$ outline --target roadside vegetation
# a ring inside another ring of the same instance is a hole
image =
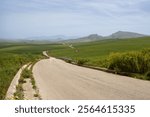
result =
[[[45,46],[43,45],[39,46],[38,44],[33,45],[20,43],[0,43],[0,99],[5,99],[5,96],[9,86],[12,80],[19,69],[20,68],[25,64],[30,63],[28,62],[32,62],[34,63],[39,60],[45,57],[41,56],[42,50],[46,49],[51,48],[51,46],[46,44]],[[20,91],[22,90],[20,85],[18,86],[17,87],[18,91]],[[25,72],[24,75],[27,76],[30,74]],[[25,82],[21,78],[19,82]],[[19,96],[22,97],[22,95]]]
[[[70,49],[69,47],[65,46],[64,47],[61,51],[56,49],[56,50],[49,52],[49,54],[58,57],[65,58],[64,60],[70,63],[73,63],[79,65],[98,67],[106,68],[112,70],[116,73],[125,72],[125,74],[134,77],[147,80],[150,80],[150,76],[149,78],[150,72],[150,37],[144,37],[140,38],[128,39],[123,39],[117,40],[119,39],[108,40],[96,41],[98,42],[82,43],[72,44],[74,47],[74,49]],[[78,51],[75,50],[77,49]]]
[[[22,73],[22,77],[25,78],[31,78],[32,74],[32,71],[26,68],[25,68]]]
[[[22,71],[21,75],[19,79],[18,84],[16,87],[16,92],[14,94],[14,99],[17,100],[23,100],[24,98],[24,93],[23,90],[24,92],[23,85],[25,82],[26,84],[26,79],[25,81],[26,78],[30,78],[31,74],[31,72],[26,68],[25,67]]]
[[[32,88],[34,89],[35,93],[34,92],[33,96],[39,98],[37,99],[41,99],[39,93],[38,89],[37,89],[36,85],[32,72],[32,66],[29,70],[28,66],[29,68],[30,64],[29,64],[22,72],[20,77],[18,85],[16,87],[16,92],[14,94],[14,99],[17,100],[22,100],[26,99],[25,94],[24,96],[24,91],[23,86],[25,82],[26,84],[26,79],[30,79],[31,85],[32,83]]]
[[[30,61],[35,60],[35,58],[33,56],[29,55],[22,55],[12,54],[4,53],[0,53],[1,57],[0,55],[0,99],[4,99],[5,97],[6,92],[12,80],[16,73],[23,64],[24,66],[24,64],[29,62]]]
[[[87,65],[91,66],[102,67],[114,70],[117,72],[125,72],[137,74],[138,75],[134,77],[136,77],[149,80],[150,73],[149,64],[149,49],[145,49],[150,47],[150,37],[141,37],[143,38],[127,39],[118,39],[104,40],[92,42],[82,43],[74,43],[72,44],[74,48],[71,48],[66,45],[71,45],[69,44],[64,44],[60,43],[56,44],[40,44],[18,43],[5,43],[1,42],[0,45],[0,99],[4,99],[8,88],[11,82],[19,68],[25,64],[32,62],[33,63],[43,58],[42,53],[42,51],[48,51],[48,54],[55,57],[65,59],[69,63],[75,63],[79,65]],[[23,74],[26,76],[29,76],[31,72],[27,71]],[[34,88],[36,88],[34,79],[32,79],[32,83]],[[22,90],[19,85],[17,89]]]
[[[122,53],[113,53],[109,55],[107,63],[109,65],[105,66],[109,69],[115,70],[117,72],[126,72],[130,74],[128,75],[132,74],[133,76],[141,79],[150,80],[150,48],[148,49],[144,49],[140,51],[134,51]]]

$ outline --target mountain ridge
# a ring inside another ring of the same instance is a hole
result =
[[[88,42],[100,40],[109,39],[120,39],[133,38],[144,37],[149,35],[146,35],[138,33],[125,31],[118,31],[114,33],[112,33],[112,34],[107,36],[103,36],[96,34],[91,34],[88,36],[83,37],[75,39],[65,40],[67,42]]]
[[[41,42],[41,41],[49,43],[56,42],[72,42],[70,43],[79,42],[89,42],[101,40],[108,39],[118,39],[131,38],[135,38],[148,36],[150,35],[146,35],[138,33],[132,32],[122,31],[118,31],[116,32],[111,34],[107,36],[104,36],[96,34],[91,34],[87,36],[77,38],[77,36],[69,36],[59,35],[47,36],[43,36],[31,37],[23,39],[5,39],[1,38],[0,41],[1,42],[14,41],[18,42],[17,41],[21,42],[19,41],[26,42]]]
[[[138,33],[125,31],[118,31],[114,33],[113,33],[106,38],[120,38],[118,39],[127,38],[133,38],[142,37],[146,36],[146,35]]]

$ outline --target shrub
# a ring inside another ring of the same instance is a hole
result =
[[[150,70],[150,49],[144,49],[144,50],[137,52],[136,51],[123,53],[114,53],[110,54],[109,58],[108,59],[109,63],[108,68],[111,69],[116,70],[118,72],[122,72],[137,73],[143,74]]]
[[[78,59],[76,63],[78,63],[76,64],[82,66],[83,65],[87,62],[89,61],[86,59]]]
[[[72,61],[73,60],[69,59],[65,61],[68,63],[72,63]]]
[[[74,61],[70,58],[66,57],[62,57],[58,58],[61,59],[67,62],[68,63],[72,63]]]
[[[146,74],[145,72],[145,77],[143,77],[147,80],[150,80],[150,72],[149,70]]]

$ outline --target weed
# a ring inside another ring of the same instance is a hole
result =
[[[22,73],[22,77],[25,78],[30,78],[32,75],[32,71],[27,69],[28,68],[25,68]]]
[[[81,66],[88,62],[88,59],[78,59],[76,63],[77,63],[77,65]]]
[[[145,75],[144,79],[146,80],[150,80],[150,71],[149,71],[145,73]]]
[[[23,84],[18,84],[16,87],[16,92],[14,94],[14,99],[19,100],[23,100],[24,98],[23,90],[22,85]]]
[[[34,94],[34,97],[39,97],[39,95],[38,94]]]
[[[26,83],[26,82],[22,76],[21,76],[19,80],[19,84],[21,84]]]

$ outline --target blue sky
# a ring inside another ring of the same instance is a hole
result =
[[[102,35],[108,35],[119,30],[136,32],[146,34],[150,34],[150,0],[0,0],[0,38],[22,38],[38,36],[64,35],[71,36],[82,36],[91,34],[96,33]]]

